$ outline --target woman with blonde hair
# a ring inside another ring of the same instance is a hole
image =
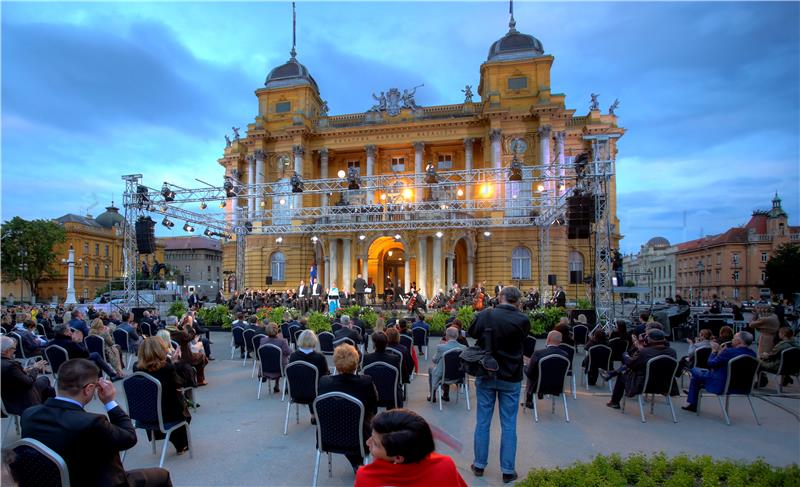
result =
[[[171,336],[168,330],[162,329],[155,334],[162,342],[165,348],[165,352],[168,358],[174,362],[180,359],[180,348],[173,347]]]
[[[115,344],[108,328],[100,318],[95,318],[92,322],[90,328],[89,335],[100,336],[104,342],[104,358],[115,371],[118,376],[124,376],[124,368],[122,365],[121,352],[118,345]]]
[[[164,423],[171,423],[183,421],[192,421],[183,394],[179,389],[184,386],[184,381],[177,373],[175,367],[168,359],[161,339],[157,337],[147,337],[140,346],[135,370],[148,374],[160,382],[162,389],[162,395],[161,406]],[[189,450],[186,427],[181,427],[171,433],[170,440],[179,455]],[[156,439],[163,439],[165,435],[159,431],[155,431]],[[147,430],[149,439],[152,430]]]

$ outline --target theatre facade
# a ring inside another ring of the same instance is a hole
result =
[[[496,199],[509,205],[547,193],[555,202],[569,191],[574,177],[570,164],[575,156],[590,149],[589,136],[610,134],[610,156],[615,159],[617,138],[624,133],[612,111],[602,114],[595,96],[581,116],[565,105],[565,95],[551,89],[550,71],[554,60],[535,37],[517,31],[512,17],[508,32],[491,45],[486,61],[480,65],[480,82],[475,95],[467,85],[456,104],[418,107],[412,87],[389,88],[373,96],[375,106],[362,113],[331,115],[309,70],[298,59],[293,48],[289,61],[269,71],[264,87],[257,90],[258,114],[243,134],[229,141],[219,162],[227,176],[246,184],[273,182],[286,188],[286,194],[252,192],[235,198],[225,209],[228,220],[235,224],[243,217],[255,230],[246,237],[244,288],[295,289],[301,279],[308,282],[312,264],[323,287],[352,288],[353,281],[360,272],[381,294],[389,281],[407,290],[412,281],[428,298],[441,288],[446,292],[457,281],[463,289],[481,281],[489,291],[499,282],[517,285],[526,290],[547,284],[547,272],[572,295],[586,296],[586,284],[570,282],[571,271],[581,270],[584,277],[592,274],[593,251],[588,238],[568,240],[563,218],[556,218],[549,230],[549,245],[545,264],[540,253],[541,225],[517,226],[496,225],[454,228],[405,225],[401,230],[386,230],[386,208],[409,208],[406,218],[413,221],[415,204],[442,201],[442,218],[458,219],[470,211],[479,212],[483,201]],[[508,169],[515,154],[524,167],[545,166],[563,179],[537,182],[535,178],[512,184],[490,180],[423,188],[420,183],[429,171],[479,171],[485,168]],[[304,180],[348,180],[354,175],[370,177],[385,175],[378,187],[316,193],[290,193],[291,177],[296,174]],[[360,207],[377,209],[366,225],[315,230],[313,224],[345,210],[357,212]],[[225,243],[223,265],[230,289],[234,287],[237,242]],[[607,193],[614,247],[620,239],[616,207],[615,180],[613,176]],[[283,218],[288,225],[301,225],[310,231],[263,234],[258,229]],[[306,208],[320,208],[319,220],[292,216]],[[553,290],[546,285],[545,298]]]

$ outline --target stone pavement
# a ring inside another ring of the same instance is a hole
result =
[[[663,451],[670,455],[685,453],[692,455],[709,454],[718,458],[752,460],[760,456],[773,465],[786,465],[800,460],[800,423],[790,414],[761,400],[753,400],[763,426],[757,426],[745,398],[731,399],[732,427],[725,424],[716,398],[707,395],[700,416],[680,410],[686,398],[674,398],[679,423],[674,424],[663,398],[657,401],[654,415],[647,415],[647,424],[641,423],[637,403],[629,400],[625,413],[605,407],[609,396],[608,389],[600,386],[585,390],[578,372],[578,398],[568,400],[571,423],[564,422],[563,403],[558,399],[555,414],[550,413],[550,399],[540,401],[540,423],[535,423],[531,412],[518,415],[517,470],[522,478],[531,468],[563,466],[579,460],[589,460],[597,454],[651,452]],[[176,456],[173,447],[169,447],[165,463],[176,486],[290,486],[311,485],[315,455],[315,429],[310,425],[308,407],[300,406],[300,425],[295,422],[295,405],[291,411],[288,436],[282,435],[286,404],[264,387],[261,400],[256,400],[257,382],[251,378],[252,360],[243,369],[241,360],[230,360],[229,333],[212,333],[213,349],[217,359],[208,365],[206,375],[210,385],[199,389],[196,397],[201,406],[193,415],[191,426],[194,456]],[[489,462],[484,478],[475,478],[470,471],[475,412],[466,410],[463,396],[455,403],[455,393],[440,413],[437,405],[426,402],[427,376],[418,376],[409,387],[409,406],[464,445],[459,452],[437,441],[438,452],[452,456],[467,483],[476,486],[502,485],[498,463],[499,421],[495,412]],[[321,459],[319,485],[352,485],[354,476],[348,462],[342,455],[333,455],[333,477],[328,477],[325,455]],[[139,442],[126,456],[125,467],[129,469],[157,465],[158,457],[153,455],[143,432],[139,432]],[[797,412],[800,408],[800,396],[777,400]],[[102,413],[102,405],[95,401],[88,408]],[[119,386],[117,399],[124,408],[126,402]],[[800,386],[794,384],[784,392],[800,393]],[[680,356],[686,349],[686,344],[674,344]],[[427,372],[428,363],[421,358],[421,372]],[[471,401],[474,407],[474,384],[470,384]],[[8,436],[8,442],[15,440],[13,430]],[[772,383],[765,392],[775,392]]]

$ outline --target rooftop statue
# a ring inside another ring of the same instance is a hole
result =
[[[608,113],[611,115],[616,115],[615,112],[615,111],[619,106],[620,102],[619,99],[615,99],[615,101],[609,106]]]
[[[465,94],[465,98],[464,102],[467,103],[471,103],[473,100],[473,93],[471,89],[471,85],[467,84],[464,89],[460,90]]]
[[[226,147],[230,147],[231,145],[231,141],[228,135],[226,133],[225,135]]]
[[[590,111],[594,111],[599,110],[599,102],[598,100],[599,94],[591,93]]]
[[[239,140],[240,138],[239,132],[240,128],[236,127],[232,127],[233,132],[234,134],[234,138],[235,140]]]

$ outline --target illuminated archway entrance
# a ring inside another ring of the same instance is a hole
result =
[[[391,237],[379,237],[371,243],[368,253],[368,268],[370,276],[374,276],[373,280],[378,294],[382,296],[389,281],[396,288],[406,284],[407,273],[413,277],[415,269],[414,262],[408,263],[408,258],[403,243]]]

